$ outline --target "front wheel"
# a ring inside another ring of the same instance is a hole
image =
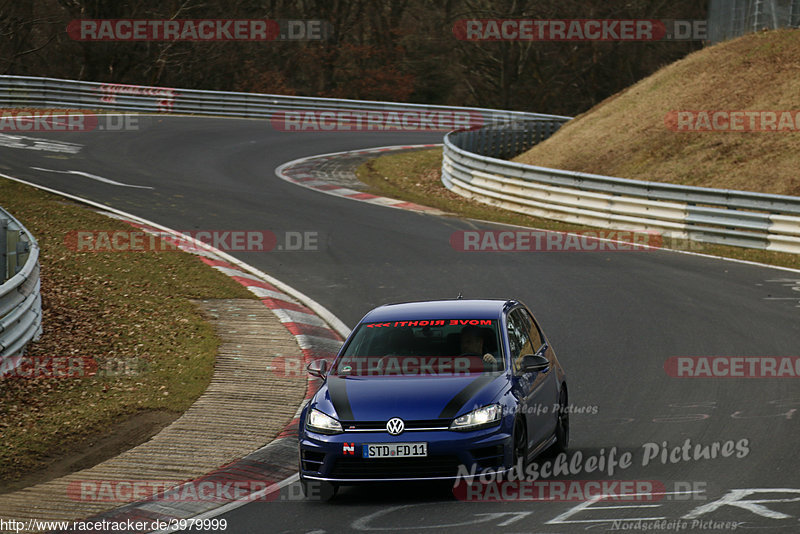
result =
[[[519,467],[522,472],[517,474],[523,477],[528,461],[528,450],[526,426],[524,422],[521,418],[517,418],[514,424],[512,443],[513,449],[513,468]]]

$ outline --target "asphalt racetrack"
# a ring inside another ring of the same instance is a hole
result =
[[[303,500],[296,482],[271,502],[252,502],[221,515],[233,533],[382,531],[387,532],[559,532],[633,530],[639,517],[670,530],[717,532],[739,529],[791,533],[800,531],[800,480],[797,455],[800,396],[797,378],[673,378],[665,373],[665,361],[674,356],[800,356],[800,273],[672,252],[460,252],[449,245],[452,232],[500,227],[451,217],[424,215],[326,195],[279,180],[273,170],[286,161],[311,155],[389,145],[440,142],[443,134],[352,132],[302,133],[276,132],[265,121],[182,117],[142,117],[139,130],[107,132],[0,134],[0,172],[106,204],[177,230],[272,230],[281,244],[287,232],[316,234],[317,249],[230,253],[307,294],[352,327],[371,307],[393,301],[456,297],[512,297],[527,302],[539,319],[567,373],[572,406],[570,450],[600,459],[630,451],[631,465],[604,474],[579,472],[562,480],[638,481],[658,493],[636,501],[617,502],[558,499],[554,501],[462,502],[440,486],[412,484],[344,488],[331,503]],[[695,453],[695,444],[716,451],[714,459]],[[671,453],[689,440],[688,453]]]

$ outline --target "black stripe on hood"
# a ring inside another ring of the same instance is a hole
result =
[[[353,420],[354,418],[352,410],[346,390],[346,379],[334,376],[328,376],[327,385],[331,400],[339,420]]]
[[[497,376],[497,374],[484,374],[470,383],[465,387],[451,399],[439,415],[439,419],[449,419],[454,418],[461,408],[474,396],[489,383],[493,381]]]

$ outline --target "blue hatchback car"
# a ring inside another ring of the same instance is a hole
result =
[[[325,381],[301,413],[299,428],[300,480],[308,496],[312,480],[321,487],[323,496],[332,497],[339,485],[386,481],[429,480],[455,480],[464,472],[502,471],[529,460],[551,446],[565,451],[569,440],[569,415],[566,377],[550,344],[529,309],[517,300],[453,300],[384,304],[368,313],[352,332],[329,367],[327,360],[317,360],[309,364],[307,371]]]

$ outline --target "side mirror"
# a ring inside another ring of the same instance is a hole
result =
[[[540,372],[549,370],[550,364],[549,360],[544,356],[540,354],[538,355],[533,355],[530,354],[523,356],[520,367],[522,372],[526,373],[529,372]]]
[[[318,359],[313,361],[308,364],[307,368],[307,372],[311,375],[320,378],[324,378],[328,369],[328,364],[327,360],[322,359]]]

